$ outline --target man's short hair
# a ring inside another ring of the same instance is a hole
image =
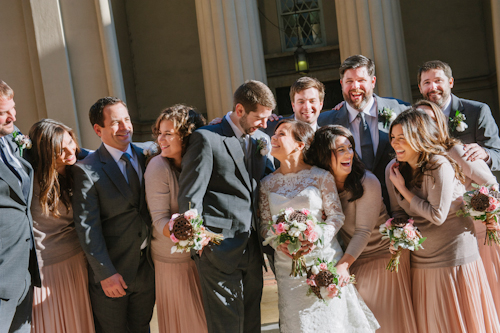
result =
[[[89,118],[92,125],[98,124],[99,126],[104,127],[104,118],[103,111],[106,106],[110,105],[114,105],[120,103],[127,107],[124,101],[118,98],[109,96],[100,99],[91,106],[89,113]]]
[[[259,81],[253,80],[249,80],[236,89],[233,98],[233,110],[235,110],[237,104],[241,104],[244,108],[247,114],[257,109],[257,105],[261,105],[265,107],[270,108],[274,110],[276,106],[276,102],[273,94],[269,87],[263,83]]]
[[[0,99],[5,100],[9,100],[13,98],[14,96],[14,92],[11,87],[7,85],[7,83],[1,80],[0,81]]]
[[[418,81],[418,84],[420,84],[421,80],[422,73],[426,72],[433,69],[438,69],[443,70],[444,74],[448,77],[448,79],[452,78],[452,70],[450,66],[446,63],[442,61],[438,60],[431,60],[433,61],[428,61],[421,65],[418,71],[417,77]]]
[[[320,101],[323,102],[325,93],[325,88],[324,84],[315,78],[309,77],[302,77],[295,81],[294,83],[290,88],[290,98],[292,103],[294,103],[294,98],[296,93],[300,93],[302,91],[310,88],[314,88],[318,90],[319,96]]]
[[[340,77],[342,79],[344,75],[345,72],[350,69],[356,69],[362,67],[366,67],[368,73],[371,78],[375,75],[375,63],[370,59],[362,55],[353,55],[344,60],[339,69]]]

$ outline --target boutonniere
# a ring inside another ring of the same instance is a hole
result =
[[[394,110],[390,108],[386,107],[382,108],[384,109],[378,111],[379,119],[379,121],[382,121],[384,125],[384,128],[387,128],[390,124],[391,122],[395,120],[397,116]]]
[[[17,145],[19,148],[21,158],[23,155],[23,150],[25,149],[29,149],[32,147],[32,143],[30,139],[27,135],[23,135],[18,131],[14,132],[13,133],[13,137],[14,141]]]
[[[257,152],[261,154],[260,155],[264,156],[268,154],[269,152],[268,143],[266,139],[265,138],[261,138],[256,140],[257,142]]]
[[[152,144],[147,148],[143,149],[143,155],[148,158],[149,157],[156,155],[159,151],[158,147],[159,148],[157,143],[156,142]]]
[[[465,131],[468,127],[469,126],[465,123],[466,117],[466,116],[458,110],[456,110],[455,115],[452,119],[452,117],[449,118],[450,122],[450,128],[452,132],[456,130],[457,132],[461,132]]]

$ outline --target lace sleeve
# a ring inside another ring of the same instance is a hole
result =
[[[343,213],[341,204],[340,200],[335,183],[334,177],[330,172],[326,172],[320,183],[320,189],[322,197],[323,203],[323,207],[326,218],[325,222],[329,225],[333,227],[333,231],[334,235],[338,232],[343,225],[345,217]]]
[[[263,182],[260,187],[259,196],[259,200],[260,222],[260,230],[261,234],[265,239],[267,232],[267,227],[268,223],[272,218],[269,202],[269,191]]]

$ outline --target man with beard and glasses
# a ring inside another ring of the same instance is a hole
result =
[[[488,105],[480,102],[463,99],[458,97],[450,92],[454,85],[454,80],[450,66],[447,63],[437,60],[425,62],[419,69],[417,78],[420,92],[424,98],[437,104],[449,120],[449,129],[450,135],[462,141],[469,161],[473,161],[479,159],[483,159],[490,167],[492,171],[500,171],[500,141],[498,128]]]
[[[373,93],[376,82],[375,65],[372,60],[362,55],[355,55],[346,59],[339,68],[343,95],[345,102],[340,109],[323,112],[318,119],[318,126],[335,124],[344,126],[352,132],[356,146],[356,151],[368,170],[374,173],[381,183],[385,206],[389,209],[389,200],[385,182],[385,167],[391,161],[394,151],[391,146],[388,134],[390,122],[401,112],[409,107],[396,99],[379,97]],[[385,115],[378,115],[385,111]]]
[[[262,239],[258,225],[258,184],[263,177],[273,171],[272,161],[266,155],[270,138],[258,129],[266,127],[267,120],[276,105],[274,97],[270,89],[262,82],[250,80],[239,87],[234,94],[234,111],[227,114],[219,124],[204,127],[194,132],[189,139],[189,144],[182,161],[182,170],[179,180],[179,212],[184,213],[190,208],[195,209],[202,215],[204,226],[213,232],[223,234],[224,240],[218,245],[210,244],[200,253],[192,252],[200,276],[206,318],[209,332],[261,332],[260,307],[263,283],[262,267],[264,263],[263,256]]]

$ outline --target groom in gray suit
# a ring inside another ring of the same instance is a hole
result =
[[[192,253],[198,269],[201,282],[205,312],[209,331],[214,333],[261,332],[260,305],[263,283],[262,268],[264,264],[262,250],[262,237],[259,231],[257,210],[258,204],[258,186],[260,179],[273,170],[272,162],[266,155],[266,148],[270,140],[267,135],[257,129],[266,127],[266,122],[276,104],[272,93],[266,85],[258,81],[247,81],[237,89],[234,95],[234,110],[226,115],[220,124],[203,127],[191,135],[189,145],[182,161],[182,170],[179,182],[179,211],[184,212],[193,207],[202,215],[205,227],[216,233],[223,233],[224,239],[219,246],[211,244],[205,248],[201,254]]]
[[[149,323],[152,316],[155,299],[154,272],[149,260],[148,243],[151,221],[145,200],[145,190],[143,176],[145,169],[145,158],[141,149],[131,143],[133,128],[129,114],[124,102],[115,97],[106,97],[98,100],[90,109],[89,116],[95,132],[103,140],[100,148],[75,165],[72,169],[74,179],[73,204],[75,226],[83,249],[89,262],[89,290],[97,332],[149,332]]]
[[[419,69],[418,74],[419,90],[424,98],[435,103],[440,107],[447,118],[455,119],[458,113],[465,116],[464,125],[460,126],[454,126],[451,119],[449,129],[450,135],[462,141],[465,145],[466,152],[465,154],[469,160],[483,159],[490,167],[492,171],[500,171],[500,141],[498,127],[487,104],[475,101],[460,98],[451,93],[454,83],[451,67],[447,63],[437,60],[425,62]]]
[[[0,80],[0,211],[1,215],[0,220],[0,332],[30,332],[31,326],[33,290],[34,285],[40,287],[40,279],[32,230],[33,224],[30,209],[32,197],[33,170],[27,161],[20,156],[20,149],[14,141],[12,133],[18,129],[14,126],[16,114],[13,90],[4,82]]]
[[[385,182],[385,168],[393,157],[394,151],[390,144],[388,133],[391,117],[380,114],[384,109],[393,114],[393,118],[409,107],[395,99],[379,97],[372,92],[376,85],[375,65],[372,60],[362,55],[355,55],[346,59],[339,68],[343,95],[345,102],[339,110],[326,111],[319,116],[317,125],[322,126],[334,124],[343,126],[352,131],[356,145],[356,151],[368,170],[372,172],[380,181],[385,205],[389,209],[389,200]]]

